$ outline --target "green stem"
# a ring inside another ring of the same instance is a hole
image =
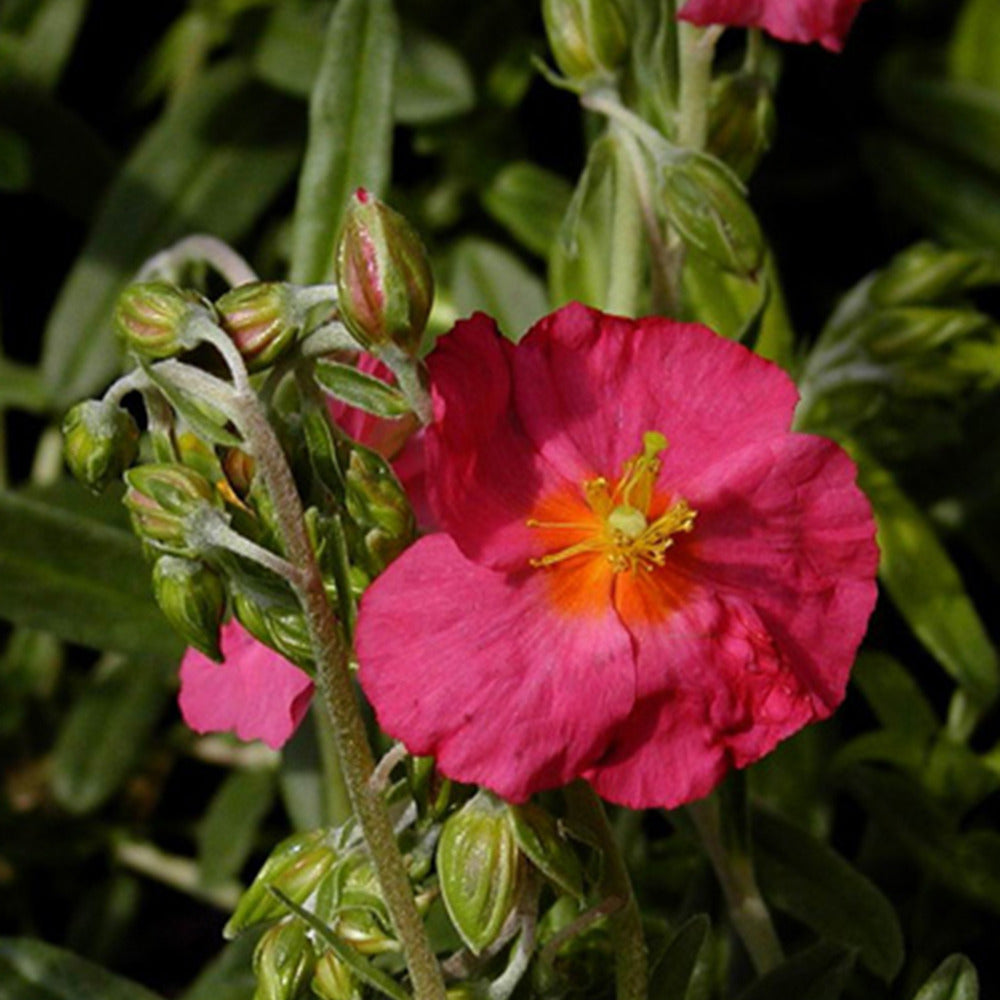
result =
[[[605,895],[615,897],[623,904],[609,919],[616,960],[616,1000],[648,1000],[648,955],[642,928],[641,917],[625,862],[608,820],[603,804],[590,785],[582,780],[577,780],[565,789],[573,815],[594,837],[603,854],[604,866],[603,891]]]
[[[722,31],[722,27],[701,28],[682,22],[678,25],[680,79],[680,96],[678,114],[677,143],[692,150],[703,150],[707,140],[709,103],[712,68],[716,42]]]
[[[317,664],[317,686],[329,716],[343,774],[353,810],[359,822],[376,871],[384,899],[402,946],[417,1000],[445,1000],[445,991],[440,968],[417,910],[405,867],[382,796],[368,784],[374,764],[349,671],[349,655],[324,589],[323,582],[305,526],[303,507],[281,446],[253,392],[245,391],[238,395],[242,431],[275,509],[278,529],[287,559],[300,570],[301,578],[296,587],[308,624]]]
[[[783,952],[768,910],[756,882],[752,859],[747,852],[727,850],[722,829],[719,801],[715,795],[689,805],[686,810],[696,829],[721,886],[733,926],[743,943],[758,974],[763,974],[783,961]]]

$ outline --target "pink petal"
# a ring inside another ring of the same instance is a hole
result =
[[[787,432],[798,397],[794,384],[779,367],[702,326],[653,317],[635,321],[609,317],[573,302],[539,322],[518,345],[513,364],[516,407],[527,434],[548,461],[568,479],[578,482],[598,474],[616,478],[625,460],[641,450],[643,433],[654,429],[668,437],[660,483],[678,483],[750,443]]]
[[[869,504],[854,482],[854,464],[834,443],[813,437],[791,435],[755,446],[710,469],[688,496],[698,513],[695,530],[668,552],[671,571],[693,583],[682,610],[657,624],[617,600],[636,642],[639,689],[636,709],[616,735],[612,750],[587,775],[604,798],[634,807],[675,806],[706,794],[730,766],[742,767],[759,759],[779,742],[808,723],[828,716],[843,698],[848,675],[876,598],[874,524]]]
[[[304,672],[255,639],[234,620],[222,628],[221,641],[224,663],[216,663],[197,650],[188,649],[181,662],[179,705],[186,723],[196,732],[233,732],[243,740],[259,739],[276,750],[290,738],[308,709],[314,685]]]
[[[500,339],[494,321],[479,313],[442,338],[428,360],[434,403],[434,422],[426,431],[425,447],[428,472],[428,495],[437,521],[468,557],[486,565],[505,568],[524,565],[528,558],[539,554],[539,538],[525,523],[539,494],[564,486],[562,479],[546,464],[525,435],[511,408],[510,356],[514,347]]]
[[[607,592],[603,612],[578,617],[554,611],[549,577],[537,570],[511,576],[469,562],[447,535],[433,535],[416,542],[377,579],[362,598],[357,634],[361,686],[375,708],[380,726],[416,754],[433,754],[444,774],[463,782],[483,784],[508,800],[522,801],[538,790],[560,786],[576,778],[581,768],[604,750],[608,733],[632,708],[636,683],[631,640],[615,614]]]
[[[698,25],[719,24],[734,26],[761,28],[779,39],[800,43],[818,42],[832,51],[839,51],[863,0],[688,0],[677,16]]]

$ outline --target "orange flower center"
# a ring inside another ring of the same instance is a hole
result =
[[[604,476],[583,482],[583,497],[586,507],[570,498],[551,498],[541,503],[535,513],[549,516],[528,518],[527,525],[542,532],[555,551],[530,560],[533,567],[551,567],[579,556],[600,556],[608,562],[614,573],[650,571],[665,565],[667,551],[674,543],[675,534],[692,531],[697,514],[684,499],[676,498],[666,506],[654,491],[661,464],[659,457],[669,444],[660,432],[648,431],[643,436],[643,450],[624,462],[620,479],[613,487]]]

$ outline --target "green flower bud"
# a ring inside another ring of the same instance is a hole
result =
[[[219,644],[219,632],[226,602],[225,588],[218,574],[201,562],[168,555],[157,559],[153,572],[153,589],[157,602],[169,622],[188,644],[200,650],[214,660],[221,662],[222,656]]]
[[[433,300],[433,279],[427,255],[419,236],[405,218],[363,189],[358,189],[350,200],[337,250],[339,309],[346,324],[362,346],[378,348],[393,345],[412,357],[417,353]]]
[[[317,896],[317,910],[327,916],[337,936],[360,953],[369,956],[398,951],[400,947],[391,930],[391,922],[372,863],[368,858],[359,853],[354,853],[344,859],[328,879],[326,899],[322,887]]]
[[[273,884],[295,903],[302,904],[309,898],[334,865],[337,855],[331,844],[326,830],[318,829],[292,835],[277,845],[239,901],[233,914],[223,930],[229,940],[248,928],[287,915],[287,907],[268,889]]]
[[[275,925],[264,934],[254,951],[253,968],[258,983],[252,1000],[293,1000],[304,992],[313,974],[316,963],[316,954],[305,928],[299,920],[289,920]]]
[[[488,793],[481,791],[445,822],[437,848],[436,861],[443,901],[453,924],[467,946],[478,955],[496,939],[513,908],[517,892],[519,872],[519,856],[514,836],[507,818],[505,805]]]
[[[363,995],[362,989],[346,964],[336,956],[334,952],[328,951],[317,962],[311,985],[312,991],[322,1000],[362,1000]]]
[[[729,166],[744,181],[750,176],[773,140],[776,122],[771,86],[763,76],[744,73],[724,75],[713,82],[710,97],[708,151]]]
[[[562,73],[572,81],[584,81],[610,77],[621,63],[627,50],[628,40],[625,22],[615,0],[543,0],[542,10],[547,37],[555,60]]]
[[[414,516],[408,497],[400,485],[389,463],[377,453],[356,445],[351,450],[347,465],[345,499],[348,512],[354,522],[363,531],[365,551],[371,562],[369,567],[373,573],[378,573],[413,541],[416,529]]]
[[[250,594],[234,590],[232,596],[233,608],[236,618],[258,640],[276,651],[296,665],[308,670],[313,666],[313,651],[306,620],[299,610],[263,603]]]
[[[134,460],[138,449],[139,431],[130,414],[113,403],[97,400],[89,400],[77,404],[67,413],[62,425],[64,457],[73,475],[84,485],[95,492],[101,492],[112,480],[117,479]]]
[[[295,341],[301,328],[300,310],[296,308],[291,286],[278,282],[255,282],[233,288],[216,301],[215,306],[222,327],[236,346],[250,371],[256,371],[272,365]]]
[[[686,242],[699,249],[723,269],[739,275],[753,276],[761,266],[764,254],[764,240],[756,217],[746,200],[743,188],[737,177],[719,161],[704,154],[684,152],[664,165],[661,175],[661,189],[664,211]]]
[[[152,360],[167,358],[195,345],[185,336],[185,327],[193,317],[207,314],[208,304],[195,293],[180,289],[165,282],[150,282],[130,285],[120,295],[113,314],[113,323],[125,346],[142,357]]]
[[[128,488],[122,500],[129,511],[133,528],[142,540],[173,554],[190,556],[198,555],[188,540],[188,518],[206,505],[220,506],[220,499],[209,481],[197,472],[184,466],[172,464],[148,464],[125,472],[125,478]]]

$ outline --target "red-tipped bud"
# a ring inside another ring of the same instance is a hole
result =
[[[168,358],[194,345],[186,337],[186,327],[194,317],[207,315],[208,305],[198,295],[164,282],[150,282],[130,285],[121,294],[116,305],[113,318],[115,328],[127,348],[145,358],[153,360]]]
[[[290,286],[277,282],[256,282],[235,287],[217,300],[215,306],[222,327],[238,349],[250,371],[256,371],[267,367],[279,359],[294,342],[301,327],[300,310],[296,307]]]
[[[100,492],[114,479],[118,478],[137,456],[139,430],[128,412],[107,401],[88,400],[73,407],[67,414],[62,425],[64,456],[73,475],[84,485],[96,492]]]
[[[190,468],[172,464],[149,464],[131,470],[124,475],[128,488],[122,501],[129,511],[135,532],[142,540],[162,549],[178,555],[197,556],[188,539],[188,518],[205,505],[219,506],[220,502],[216,492],[208,480]]]
[[[396,346],[412,356],[417,353],[433,300],[433,279],[425,249],[417,233],[405,218],[363,189],[358,189],[349,204],[339,242],[337,283],[341,316],[359,342],[364,347]]]

